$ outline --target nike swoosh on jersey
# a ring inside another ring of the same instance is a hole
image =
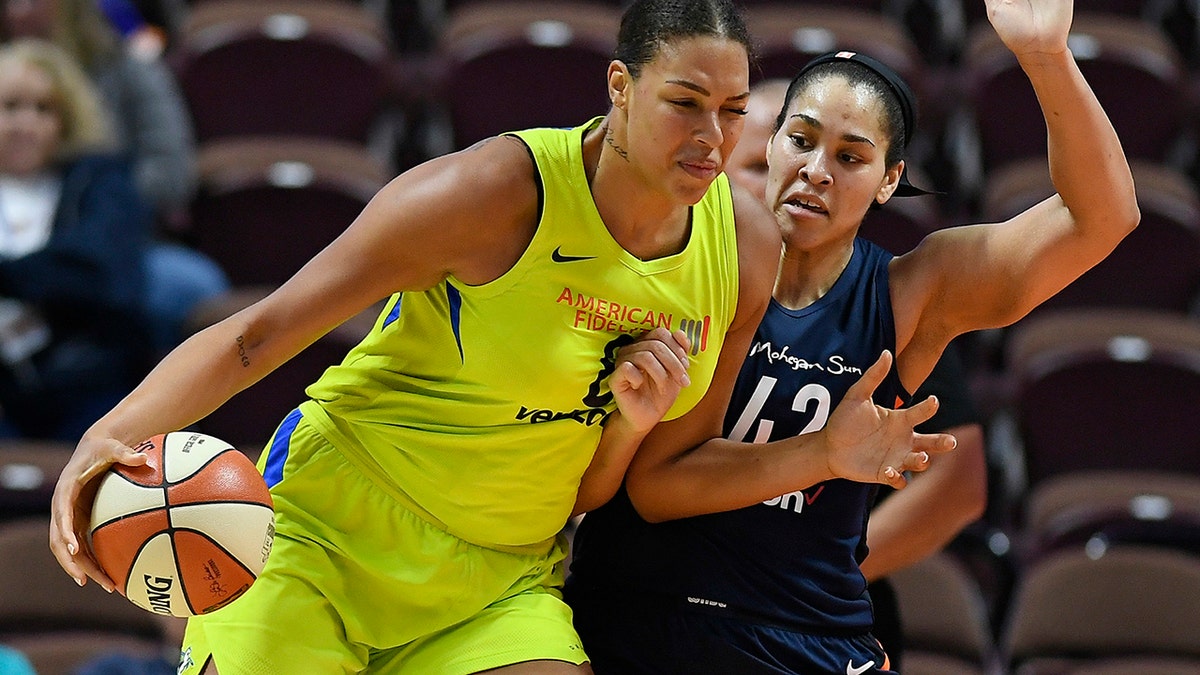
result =
[[[853,659],[847,662],[846,671],[846,675],[860,675],[875,665],[873,661],[869,661],[861,666],[855,667],[853,664]]]
[[[552,253],[552,260],[557,263],[563,263],[581,261],[594,259],[597,256],[575,256],[565,255],[561,253],[561,247],[557,247]]]

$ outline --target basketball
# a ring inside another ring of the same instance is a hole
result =
[[[115,465],[102,477],[94,500],[90,528],[92,547],[99,565],[114,582],[118,591],[134,604],[157,614],[184,617],[214,612],[243,594],[257,578],[268,558],[274,538],[273,504],[263,477],[246,455],[222,440],[200,433],[177,431],[152,437],[136,447],[149,458],[143,467]]]

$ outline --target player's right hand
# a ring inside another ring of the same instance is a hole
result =
[[[116,586],[102,570],[92,554],[88,541],[92,505],[100,479],[110,466],[116,463],[132,466],[142,466],[148,461],[146,455],[114,439],[94,440],[85,435],[78,445],[59,477],[52,496],[49,541],[51,550],[59,564],[82,587],[90,577],[110,593]]]

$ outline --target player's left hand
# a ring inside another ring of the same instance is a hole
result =
[[[627,423],[637,431],[647,431],[660,421],[673,404],[682,388],[691,383],[688,375],[690,342],[683,331],[670,332],[665,328],[659,327],[641,336],[637,341],[623,347],[617,353],[614,373],[610,378],[610,387],[619,411]]]
[[[1065,50],[1073,15],[1073,2],[1069,0],[986,0],[988,18],[997,34],[1008,48],[1018,57],[1038,53],[1057,54]]]
[[[890,369],[893,356],[886,350],[881,356],[847,392],[841,403],[834,410],[826,426],[828,449],[828,468],[837,477],[862,482],[884,483],[899,490],[907,484],[904,471],[924,471],[929,466],[930,454],[953,450],[957,440],[949,434],[922,434],[914,432],[914,427],[931,418],[939,406],[936,398],[930,397],[908,408],[892,410],[875,404],[871,397]]]

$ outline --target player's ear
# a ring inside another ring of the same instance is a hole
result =
[[[899,185],[900,179],[903,174],[905,166],[905,162],[901,160],[894,166],[889,168],[885,173],[884,180],[877,192],[875,198],[875,202],[879,204],[884,204],[890,199]]]
[[[610,100],[614,107],[624,110],[627,103],[627,89],[632,83],[632,78],[625,64],[619,60],[614,60],[609,64],[608,75],[608,85]]]

